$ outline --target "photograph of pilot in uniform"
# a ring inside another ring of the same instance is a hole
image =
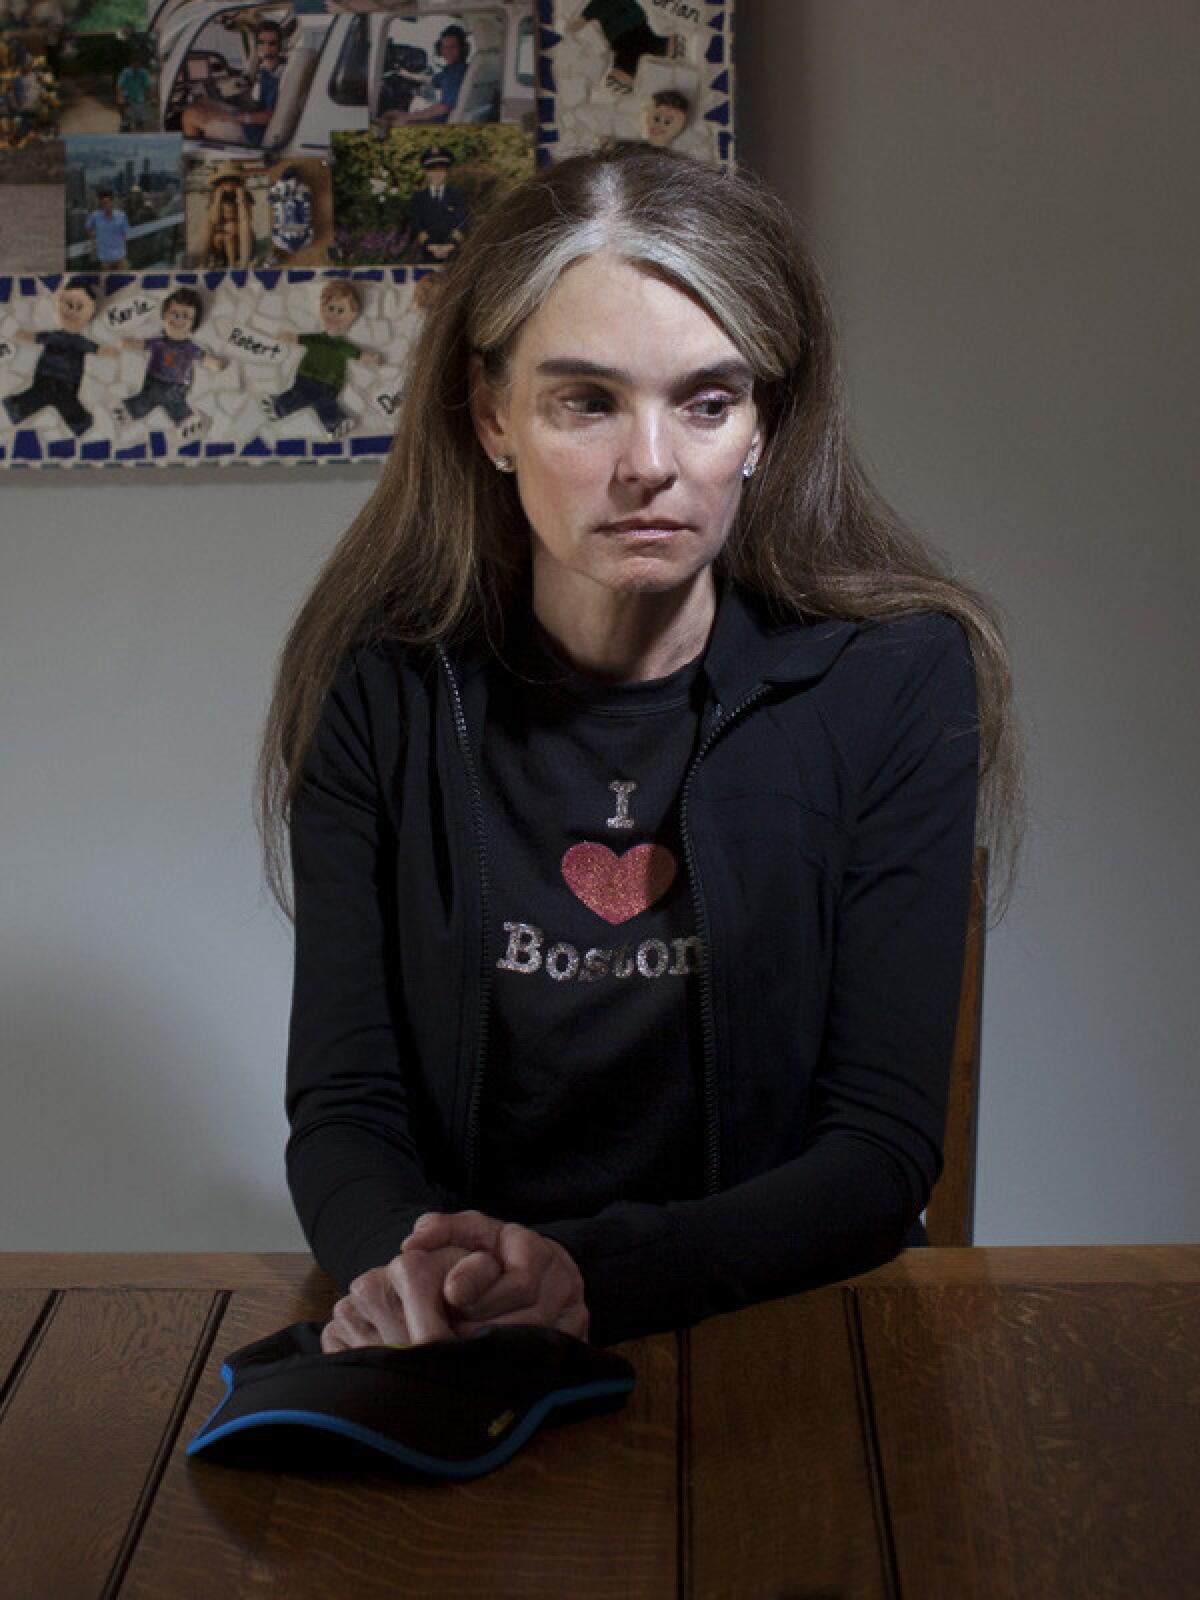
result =
[[[423,263],[445,263],[456,253],[463,241],[468,220],[467,198],[463,190],[448,181],[455,157],[442,145],[433,145],[421,153],[420,162],[427,179],[427,186],[414,192],[409,202],[409,214],[412,230],[414,259]]]

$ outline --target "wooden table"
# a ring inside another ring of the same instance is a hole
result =
[[[624,1412],[541,1432],[500,1471],[465,1485],[405,1483],[384,1471],[355,1478],[255,1471],[184,1460],[183,1446],[221,1396],[221,1355],[290,1321],[323,1317],[336,1291],[304,1255],[0,1255],[0,1594],[7,1600],[204,1600],[545,1597],[549,1600],[709,1597],[713,1600],[819,1600],[903,1596],[905,1600],[1038,1600],[1200,1596],[1200,1246],[912,1251],[867,1277],[622,1347],[637,1367],[638,1388]]]

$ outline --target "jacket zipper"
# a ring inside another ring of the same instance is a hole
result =
[[[480,888],[481,965],[480,1004],[476,1059],[468,1107],[465,1153],[464,1158],[466,1198],[468,1204],[473,1194],[479,1137],[479,1126],[486,1055],[491,991],[487,946],[487,918],[488,878],[481,791],[476,766],[471,751],[466,720],[458,684],[444,648],[439,644],[436,648],[449,687],[456,735],[468,780],[475,826]]]
[[[747,709],[768,693],[768,685],[760,684],[722,718],[719,702],[716,708],[717,718],[695,754],[687,772],[681,793],[680,830],[696,919],[701,938],[702,956],[699,974],[703,1063],[703,1090],[705,1137],[705,1194],[712,1195],[720,1190],[720,1171],[719,1105],[715,1021],[710,972],[711,950],[710,926],[695,853],[688,826],[688,810],[692,779],[700,762],[718,740]]]

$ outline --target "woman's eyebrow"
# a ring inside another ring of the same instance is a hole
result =
[[[579,357],[546,358],[538,364],[536,371],[539,375],[549,377],[587,377],[632,387],[634,380],[633,375],[623,370]],[[751,387],[754,381],[753,371],[747,363],[737,358],[711,364],[682,375],[672,386],[679,391],[720,383],[736,386]]]

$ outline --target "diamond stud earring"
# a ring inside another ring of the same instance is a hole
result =
[[[503,473],[510,473],[516,468],[512,457],[507,455],[502,455],[494,458],[494,465],[497,470]]]
[[[743,464],[742,473],[743,478],[747,480],[754,476],[757,466],[757,459],[751,455]]]

